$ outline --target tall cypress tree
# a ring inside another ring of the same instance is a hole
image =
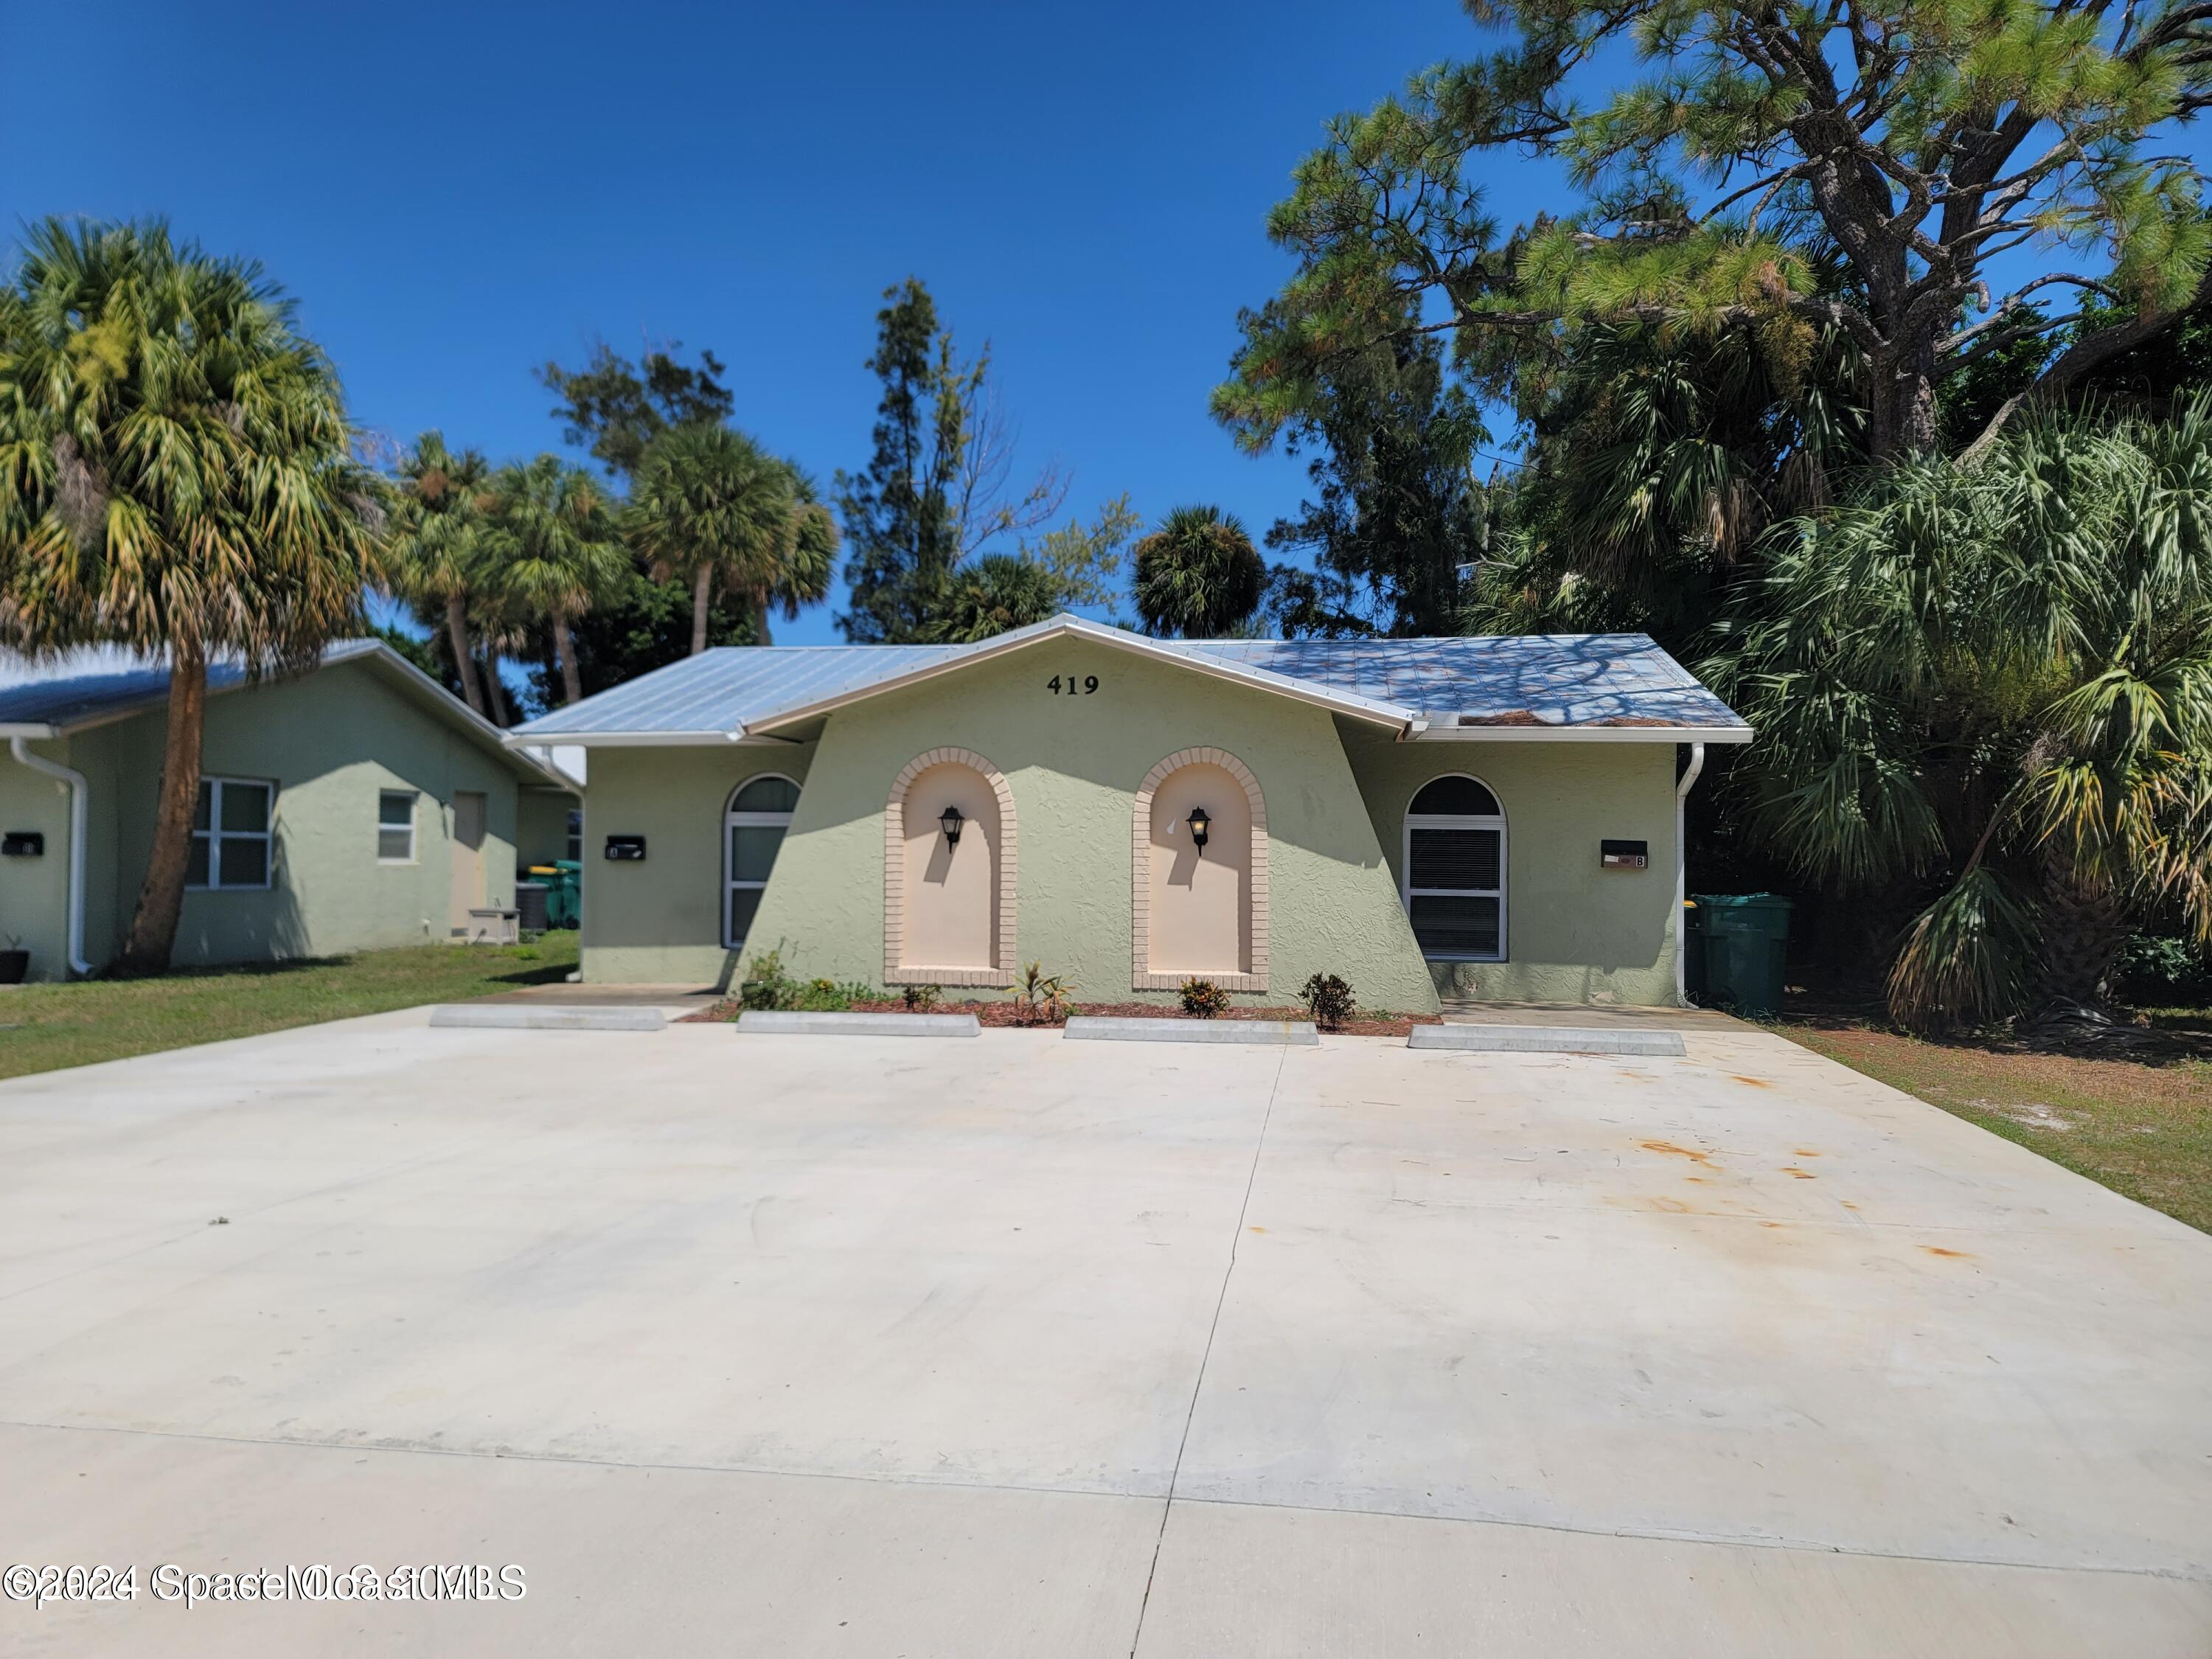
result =
[[[1276,567],[1272,605],[1286,634],[1425,635],[1460,632],[1461,568],[1482,556],[1486,516],[1484,494],[1471,471],[1475,450],[1486,436],[1478,410],[1465,389],[1445,380],[1440,348],[1431,337],[1413,337],[1346,354],[1320,381],[1319,395],[1292,429],[1291,447],[1318,449],[1308,470],[1315,491],[1295,519],[1278,520],[1266,537],[1270,549],[1307,550],[1315,568]]]
[[[837,502],[850,550],[846,574],[851,589],[851,611],[837,620],[848,640],[860,643],[896,642],[921,637],[962,551],[962,527],[953,498],[969,434],[970,403],[983,380],[983,363],[963,368],[954,357],[950,333],[940,330],[935,302],[920,279],[910,277],[885,291],[876,350],[866,364],[882,381],[871,463],[862,474],[836,474]]]

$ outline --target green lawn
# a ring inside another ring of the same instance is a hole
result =
[[[578,963],[576,934],[562,931],[520,946],[430,945],[284,963],[183,971],[159,978],[0,988],[0,1079],[428,1003],[454,1001],[564,978]]]
[[[1792,1019],[1774,1028],[1789,1038],[1984,1127],[2198,1229],[2212,1232],[2212,1017],[2204,1011],[2155,1011],[2150,1022],[2169,1039],[2153,1063],[2049,1054],[1988,1041],[1929,1042],[1905,1035],[1870,1021],[1831,1018]]]

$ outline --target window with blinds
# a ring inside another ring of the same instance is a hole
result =
[[[1402,896],[1423,957],[1436,960],[1502,960],[1505,954],[1505,823],[1492,792],[1478,781],[1462,775],[1432,780],[1414,796],[1405,821],[1401,868]]]

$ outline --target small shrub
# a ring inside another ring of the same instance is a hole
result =
[[[1058,1024],[1065,1022],[1074,988],[1057,975],[1043,975],[1040,963],[1033,962],[1026,966],[1022,981],[1007,988],[1017,1004],[1017,1022],[1023,1024]]]
[[[743,1008],[749,1010],[779,1010],[792,1007],[800,987],[784,971],[781,941],[777,946],[757,956],[750,965],[739,987],[738,1000]]]
[[[1215,1018],[1231,1006],[1230,994],[1211,981],[1200,978],[1188,978],[1182,981],[1180,991],[1181,1005],[1185,1014],[1195,1018]]]
[[[2130,939],[2122,953],[2115,976],[2124,998],[2133,1003],[2177,1001],[2212,980],[2212,957],[2200,951],[2192,940],[2182,938],[2141,934]]]
[[[941,988],[934,984],[908,985],[902,991],[902,1000],[908,1012],[927,1012],[937,1008],[941,997]]]
[[[856,997],[866,999],[869,988],[817,977],[795,988],[788,1006],[804,1012],[840,1012],[848,1010]]]
[[[1340,976],[1316,973],[1310,977],[1300,993],[1301,1000],[1317,1025],[1330,1030],[1352,1018],[1358,1010],[1352,989]]]

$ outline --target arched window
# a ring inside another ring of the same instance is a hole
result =
[[[733,793],[726,812],[725,848],[724,944],[731,949],[743,946],[799,799],[799,785],[786,776],[770,774],[750,778]]]
[[[1431,780],[1413,797],[1405,819],[1401,872],[1402,896],[1423,956],[1431,960],[1504,960],[1506,943],[1505,894],[1506,823],[1496,797],[1487,787],[1471,776],[1451,775]]]

